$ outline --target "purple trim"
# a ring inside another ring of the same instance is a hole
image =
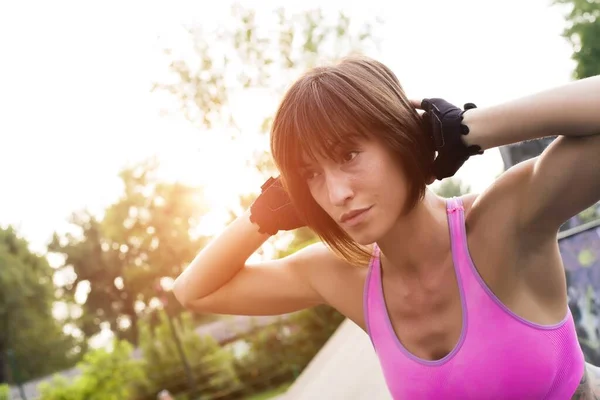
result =
[[[378,259],[377,245],[375,243],[373,250],[372,256],[368,267],[369,269],[367,273],[363,287],[363,315],[365,323],[365,327],[368,335],[375,350],[377,352],[371,333],[369,318],[369,296],[370,288],[371,276],[376,259]]]
[[[456,207],[454,202],[447,200],[447,217],[451,243],[453,264],[458,286],[462,309],[462,324],[460,337],[457,343],[450,353],[438,360],[427,360],[416,356],[406,349],[399,339],[394,329],[390,319],[385,298],[383,294],[383,288],[382,279],[380,279],[378,291],[384,305],[384,318],[389,331],[393,338],[398,348],[410,359],[418,363],[428,366],[440,366],[450,361],[458,352],[462,346],[465,340],[468,328],[468,320],[466,302],[459,266],[457,259],[456,248],[457,244],[453,232],[458,233],[453,225],[453,221],[457,222],[457,219],[451,217],[457,209],[463,209],[460,207]],[[377,266],[381,269],[381,263]],[[462,210],[459,215],[463,215]]]
[[[559,328],[567,322],[570,316],[570,310],[567,306],[567,312],[564,318],[558,323],[550,325],[543,325],[531,322],[521,317],[513,312],[506,306],[502,303],[488,286],[479,273],[473,262],[469,249],[466,234],[464,213],[461,213],[460,219],[461,224],[460,227],[461,237],[464,244],[467,261],[476,279],[489,297],[498,306],[508,315],[519,322],[536,329],[543,330],[550,330]]]

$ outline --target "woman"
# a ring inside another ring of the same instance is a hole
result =
[[[598,76],[487,109],[468,104],[464,111],[440,99],[409,102],[394,74],[381,63],[365,58],[349,58],[334,66],[317,68],[300,78],[285,95],[272,125],[271,149],[282,178],[268,181],[252,207],[200,252],[175,283],[174,293],[185,307],[205,313],[261,315],[286,313],[324,303],[340,311],[369,334],[382,366],[390,393],[397,399],[546,399],[597,398],[594,367],[586,367],[567,304],[565,276],[557,243],[559,225],[600,199],[600,80]],[[555,134],[561,135],[540,157],[521,163],[500,176],[484,193],[446,200],[435,195],[426,184],[453,174],[469,156],[503,145]],[[315,231],[324,241],[282,259],[249,265],[246,261],[272,233],[306,225]]]

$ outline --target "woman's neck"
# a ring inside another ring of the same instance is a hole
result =
[[[427,189],[424,199],[418,203],[409,214],[401,216],[391,230],[377,243],[380,249],[383,268],[389,273],[405,275],[421,275],[430,271],[437,265],[443,265],[451,255],[451,247],[445,200]]]

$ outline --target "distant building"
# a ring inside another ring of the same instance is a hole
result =
[[[504,164],[505,170],[521,162],[538,156],[544,151],[555,138],[556,137],[549,137],[536,140],[500,147],[500,151]]]

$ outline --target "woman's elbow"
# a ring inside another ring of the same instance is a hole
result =
[[[173,294],[176,299],[184,308],[188,308],[190,303],[192,300],[188,289],[186,286],[186,280],[183,274],[176,278],[174,282],[172,290]]]

